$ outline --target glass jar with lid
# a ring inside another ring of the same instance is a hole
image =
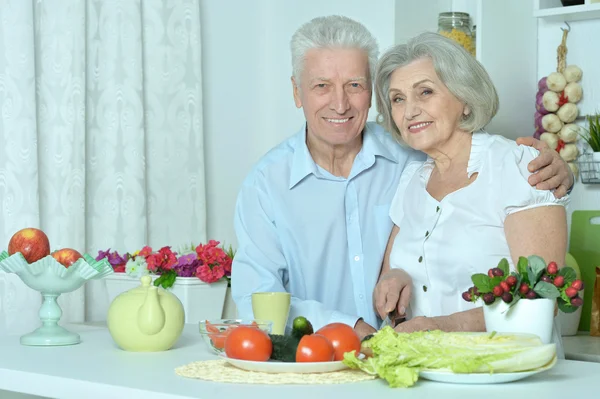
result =
[[[475,57],[475,38],[471,28],[471,21],[468,13],[460,12],[445,12],[438,15],[438,33],[453,40],[459,44]]]

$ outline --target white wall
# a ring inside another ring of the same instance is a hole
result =
[[[537,89],[536,69],[537,31],[537,22],[533,15],[533,6],[531,1],[515,0],[492,1],[482,0],[482,10],[477,32],[481,39],[481,51],[480,60],[488,72],[496,87],[500,101],[499,111],[487,128],[490,133],[500,134],[512,139],[525,136],[532,136],[534,132],[535,96]]]
[[[600,57],[598,41],[600,37],[600,19],[570,22],[571,30],[567,38],[567,64],[575,64],[581,67],[583,71],[583,78],[581,82],[584,96],[578,107],[581,113],[578,123],[584,126],[586,125],[581,117],[590,112],[600,112]],[[557,54],[556,50],[562,39],[561,27],[566,27],[562,22],[550,22],[540,19],[538,26],[538,58],[537,79],[541,78],[556,70],[557,66],[556,58]],[[572,210],[600,210],[600,184],[583,184],[579,182],[575,187],[571,197],[571,201],[569,209],[569,226],[570,224]]]
[[[208,236],[236,246],[233,219],[236,196],[242,181],[254,163],[271,148],[297,131],[303,122],[303,113],[294,106],[290,81],[291,69],[289,41],[294,31],[303,23],[317,16],[341,14],[362,22],[377,38],[382,50],[392,45],[394,38],[394,0],[378,0],[376,7],[373,2],[365,0],[205,0],[201,2],[202,28],[204,130],[207,192]]]

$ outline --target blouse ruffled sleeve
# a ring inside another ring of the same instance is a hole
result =
[[[516,212],[542,206],[567,206],[569,199],[568,194],[559,199],[555,198],[552,190],[539,190],[529,184],[528,179],[532,173],[528,169],[528,164],[539,155],[539,151],[531,147],[527,146],[519,145],[510,150],[507,155],[502,169],[502,185],[503,189],[499,195],[504,196],[505,200],[504,212],[505,216],[509,215]]]
[[[407,191],[407,186],[414,176],[416,171],[420,169],[423,165],[423,161],[414,161],[407,164],[399,180],[399,183],[395,194],[391,203],[390,211],[389,215],[395,225],[399,226],[404,214],[404,201],[405,195],[410,195]]]

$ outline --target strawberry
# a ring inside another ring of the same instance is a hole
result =
[[[472,296],[470,292],[463,292],[462,295],[462,297],[465,301],[470,302],[472,301]]]
[[[548,283],[552,283],[552,278],[551,280],[550,276],[546,275],[542,275],[542,278],[541,276],[540,280]]]
[[[578,291],[575,287],[571,286],[565,290],[565,294],[570,298],[572,298],[576,296]]]
[[[489,305],[493,303],[495,301],[495,297],[493,293],[489,292],[482,296],[484,302]]]
[[[493,270],[494,269],[489,269],[487,274],[488,274],[489,277],[492,278],[494,277]]]
[[[553,275],[557,274],[558,272],[558,266],[556,262],[550,262],[547,266],[547,270],[548,274]]]
[[[536,293],[534,292],[536,291],[531,290],[527,292],[526,297],[528,299],[536,299],[538,297]]]
[[[572,282],[571,287],[575,288],[578,292],[579,291],[583,289],[583,283],[580,279],[573,281],[573,284]]]
[[[502,269],[498,268],[493,268],[492,271],[494,276],[498,276],[500,277],[504,276],[504,273]]]
[[[511,275],[506,278],[506,280],[507,284],[511,287],[515,286],[517,282],[517,278],[513,275]]]
[[[523,282],[522,282],[519,288],[519,292],[523,295],[526,295],[529,291],[529,287],[527,283]]]
[[[571,299],[571,305],[577,307],[581,306],[583,305],[583,301],[581,297],[576,296],[572,298]]]
[[[553,283],[556,287],[561,288],[564,284],[564,277],[559,275],[555,277]]]
[[[497,297],[501,297],[504,292],[503,288],[499,285],[493,288],[493,294]]]
[[[500,285],[505,293],[510,292],[511,289],[509,285],[506,281],[502,281],[501,283],[500,281]]]
[[[513,298],[513,296],[510,292],[506,292],[502,294],[502,299],[505,303],[509,303],[512,302]]]

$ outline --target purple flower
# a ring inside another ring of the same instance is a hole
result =
[[[101,251],[100,249],[98,252],[98,256],[94,259],[97,261],[99,261],[107,257],[110,251],[110,248],[105,251]]]
[[[111,253],[108,254],[107,259],[108,257],[108,262],[114,267],[120,265],[121,265],[127,262],[127,256],[120,256],[116,250],[115,252]]]
[[[191,254],[185,255],[180,256],[176,264],[173,268],[176,272],[178,276],[183,277],[193,277],[197,268],[201,263],[197,258],[196,252]]]
[[[190,253],[192,254],[183,255],[179,257],[175,266],[175,267],[180,266],[188,266],[194,263],[197,259],[197,254],[195,253]]]

